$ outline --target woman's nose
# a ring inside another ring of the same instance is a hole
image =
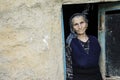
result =
[[[78,24],[78,27],[81,28],[81,24]]]

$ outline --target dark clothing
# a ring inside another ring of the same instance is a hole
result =
[[[93,37],[94,36],[89,36],[89,44],[88,44],[89,46],[87,50],[89,52],[86,52],[85,48],[82,46],[81,41],[80,42],[77,38],[73,38],[69,47],[70,48],[67,48],[66,52],[67,56],[66,54],[67,62],[67,80],[102,80],[102,79],[99,67],[99,58],[101,49],[99,44],[97,38]],[[68,59],[69,57],[69,61]]]
[[[99,68],[100,67],[95,67],[91,68],[73,68],[73,79],[71,80],[102,80],[101,74]]]
[[[100,45],[98,43],[97,39],[95,37],[91,36],[89,36],[89,48],[88,55],[82,46],[80,42],[77,38],[72,39],[71,45],[70,46],[72,50],[72,59],[73,65],[72,63],[73,67],[81,67],[85,68],[94,67],[98,66],[99,61],[100,49]]]

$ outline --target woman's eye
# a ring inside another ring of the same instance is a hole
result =
[[[77,24],[77,23],[73,25],[75,26],[79,25]]]
[[[80,24],[83,24],[85,22],[80,22]]]

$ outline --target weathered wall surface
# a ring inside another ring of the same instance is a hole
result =
[[[61,1],[63,0],[0,0],[0,80],[64,80],[63,53],[62,37],[61,20],[61,9],[62,3],[67,3],[72,2],[70,3],[83,2],[92,2],[89,0],[67,0]],[[96,1],[98,0],[93,0]]]
[[[63,74],[64,76],[63,67],[63,59],[62,46],[61,23],[61,19],[60,15],[61,15],[60,11],[61,9],[60,2],[56,0],[57,1],[45,0],[0,0],[0,80],[63,80]]]

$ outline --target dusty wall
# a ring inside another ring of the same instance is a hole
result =
[[[72,3],[97,2],[101,0],[63,0],[65,1],[59,0],[0,0],[0,80],[64,80],[64,75],[63,54],[63,46],[62,37],[61,16],[61,7],[63,3],[68,3],[66,4]]]
[[[61,17],[58,17],[62,14],[60,12],[61,8],[60,3],[56,1],[42,0],[0,0],[0,80],[63,80],[63,61],[62,44],[61,25]]]

